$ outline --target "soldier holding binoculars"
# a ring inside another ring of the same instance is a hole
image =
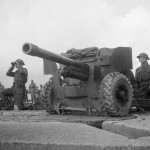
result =
[[[14,77],[14,79],[13,86],[11,88],[7,88],[2,91],[1,90],[0,96],[2,99],[7,100],[8,100],[8,99],[11,94],[14,98],[15,103],[19,110],[22,110],[23,108],[23,101],[25,97],[25,83],[27,82],[28,72],[26,68],[23,68],[23,65],[25,65],[23,61],[24,60],[18,59],[17,60],[11,63],[11,67],[9,69],[6,74],[7,76]],[[17,70],[13,72],[14,67],[15,68],[17,68]]]

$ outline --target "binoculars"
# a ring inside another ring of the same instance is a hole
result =
[[[15,62],[11,62],[12,65],[15,65],[17,63]]]

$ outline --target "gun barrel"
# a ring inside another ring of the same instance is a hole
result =
[[[56,54],[46,50],[42,49],[35,45],[30,43],[25,43],[22,47],[23,54],[24,53],[28,55],[35,56],[45,59],[49,60],[65,65],[69,66],[73,66],[81,68],[89,69],[89,65],[81,62],[78,62],[76,61],[63,56]]]

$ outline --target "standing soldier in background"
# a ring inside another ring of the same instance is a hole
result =
[[[41,84],[40,87],[40,91],[42,91],[43,86]]]
[[[31,80],[31,82],[29,86],[29,93],[31,94],[31,98],[33,105],[35,102],[35,92],[37,87],[33,80]]]
[[[148,62],[149,58],[148,55],[145,53],[140,53],[139,56],[136,57],[138,58],[140,63],[141,63],[141,66],[136,69],[136,71],[135,75],[137,84],[139,91],[139,97],[143,98],[147,99],[145,98],[150,98],[150,64],[149,66],[147,60]]]
[[[28,72],[26,68],[23,68],[23,65],[25,65],[23,61],[24,60],[18,59],[16,61],[11,63],[12,66],[9,69],[6,74],[7,76],[14,77],[14,79],[13,86],[11,88],[7,88],[2,91],[1,91],[0,95],[2,99],[7,100],[9,95],[13,95],[14,97],[15,103],[19,110],[22,110],[24,105],[23,106],[23,102],[25,97],[25,83],[27,82]],[[16,66],[17,70],[13,72],[13,70]]]
[[[3,89],[4,91],[4,87],[1,83],[0,81],[0,93]]]
[[[45,90],[46,86],[42,85],[40,85],[40,90],[39,97],[42,107],[41,109],[45,109],[44,104],[43,106],[43,102],[45,99]]]
[[[42,105],[40,97],[40,89],[39,91],[38,87],[36,87],[35,92],[35,110],[41,110],[42,109]]]

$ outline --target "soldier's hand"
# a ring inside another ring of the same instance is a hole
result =
[[[14,68],[16,66],[16,62],[11,62],[12,67]]]

